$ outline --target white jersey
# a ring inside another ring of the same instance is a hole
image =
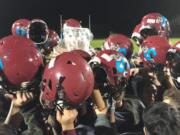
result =
[[[65,48],[69,51],[71,51],[75,49],[81,49],[87,52],[88,52],[91,47],[91,45],[90,44],[93,39],[93,35],[91,31],[87,28],[85,28],[79,27],[81,28],[73,27],[65,27],[63,30],[63,40]]]

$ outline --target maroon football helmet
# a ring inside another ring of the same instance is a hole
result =
[[[94,86],[94,78],[93,73],[90,66],[88,64],[82,57],[74,53],[68,52],[66,52],[51,60],[45,69],[42,80],[41,93],[40,100],[45,109],[53,109],[57,107],[62,108],[64,108],[62,106],[67,104],[70,105],[77,106],[81,103],[85,101],[91,94],[93,90]]]
[[[143,37],[140,32],[141,26],[142,28],[141,24],[140,24],[136,25],[136,26],[133,31],[131,38],[135,41],[137,45],[141,45],[141,43],[142,43],[144,38]]]
[[[111,34],[106,40],[104,44],[103,45],[102,49],[105,50],[113,50],[117,51],[121,53],[127,58],[129,59],[131,56],[133,52],[133,45],[130,39],[124,35],[122,34]]]
[[[48,39],[49,33],[48,24],[47,26],[46,22],[40,19],[33,19],[28,26],[27,33],[27,38],[31,39],[34,43],[38,45],[38,44],[41,45],[46,43]]]
[[[97,64],[101,65],[101,68],[105,71],[107,78],[106,77],[107,82],[114,86],[118,86],[122,81],[127,80],[128,80],[129,76],[129,72],[130,66],[128,60],[120,53],[116,51],[112,50],[105,50],[101,51],[93,58],[92,59],[89,63],[91,64],[89,65]]]
[[[39,74],[42,66],[43,64],[43,60],[41,55],[37,49],[36,48],[34,43],[30,40],[26,38],[21,36],[14,35],[12,36],[8,36],[0,40],[0,61],[1,73],[2,81],[1,85],[6,89],[10,91],[14,91],[19,90],[28,89],[28,86],[33,86],[37,80],[41,75]]]
[[[151,67],[159,64],[164,65],[166,64],[166,55],[170,46],[168,42],[165,38],[158,36],[151,36],[149,37],[145,40],[143,41],[142,46],[142,54],[141,52],[140,56],[142,59],[145,65]]]
[[[20,20],[16,20],[13,24],[11,29],[12,33],[12,35],[15,35],[26,36],[27,32],[27,26],[29,25],[30,21],[31,20],[25,19],[18,19]]]
[[[75,19],[71,18],[66,20],[65,21],[63,25],[65,25],[62,27],[68,27],[66,26],[71,27],[79,27],[77,28],[81,27],[81,25],[79,21]]]
[[[49,34],[47,42],[43,45],[41,46],[44,50],[44,54],[47,55],[45,54],[50,54],[54,47],[58,45],[60,41],[60,38],[58,34],[53,30],[49,29]]]
[[[170,27],[169,22],[166,17],[162,15],[159,13],[150,13],[148,14],[143,17],[141,22],[142,26],[140,30],[141,35],[145,38],[149,37],[147,36],[156,35],[160,35],[160,36],[165,38],[168,39],[169,37],[170,31]]]

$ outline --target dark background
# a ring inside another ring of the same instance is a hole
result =
[[[2,37],[11,34],[11,26],[14,21],[21,18],[26,18],[30,19],[35,18],[40,18],[46,21],[51,29],[55,29],[59,34],[60,22],[60,14],[63,14],[63,19],[74,18],[81,20],[83,26],[88,27],[88,15],[91,14],[91,20],[92,31],[95,35],[95,38],[104,38],[111,32],[116,32],[123,33],[130,36],[132,31],[136,24],[138,24],[144,15],[150,12],[159,12],[167,17],[170,21],[172,32],[172,36],[180,36],[180,0],[28,0],[0,0],[0,37]]]

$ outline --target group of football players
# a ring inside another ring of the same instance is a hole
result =
[[[14,22],[12,26],[12,34],[1,39],[0,40],[0,135],[104,135],[180,135],[180,41],[171,46],[169,39],[170,33],[170,27],[168,19],[159,13],[149,13],[143,17],[141,21],[135,28],[132,34],[131,39],[125,35],[118,33],[109,35],[101,46],[102,47],[94,48],[90,45],[93,38],[92,32],[87,28],[82,27],[80,22],[74,19],[68,19],[64,21],[62,32],[60,36],[53,30],[49,28],[46,22],[40,19],[20,19]],[[135,53],[133,42],[139,47],[139,51]]]

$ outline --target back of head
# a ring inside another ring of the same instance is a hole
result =
[[[149,107],[145,109],[145,111],[143,115],[143,119],[145,128],[146,128],[149,133],[149,135],[179,135],[180,131],[180,115],[177,109],[174,108],[170,105],[160,102],[162,103],[156,103]]]

